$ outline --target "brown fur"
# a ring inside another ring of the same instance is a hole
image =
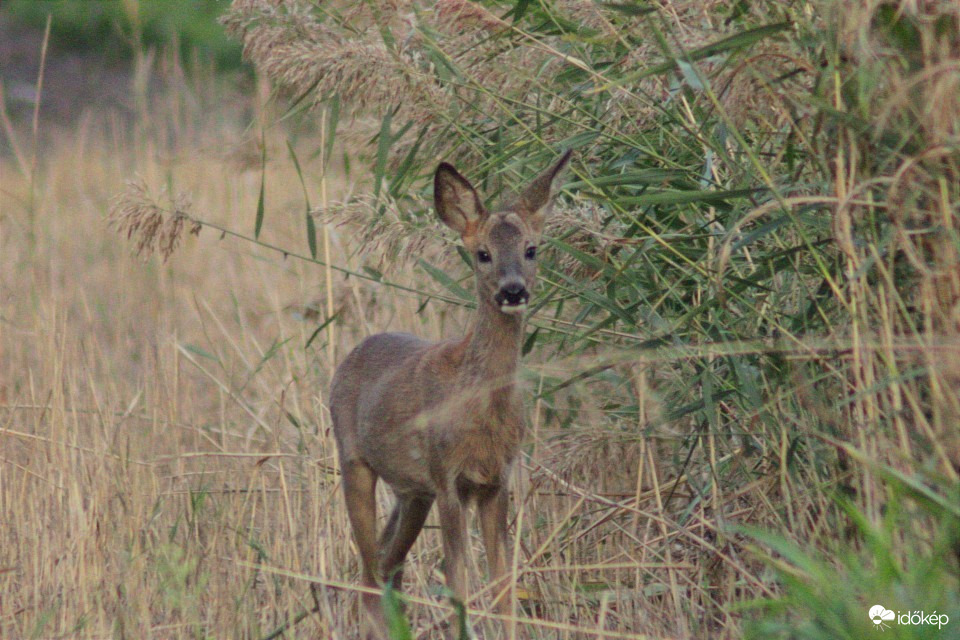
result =
[[[510,296],[528,296],[535,283],[535,261],[524,254],[538,243],[551,198],[552,183],[569,158],[569,151],[557,164],[534,181],[512,209],[488,214],[472,186],[449,165],[441,164],[434,181],[437,213],[446,224],[461,233],[465,248],[475,255],[478,309],[473,329],[463,339],[432,343],[404,333],[383,333],[367,338],[349,354],[336,371],[331,389],[331,411],[342,471],[347,508],[363,564],[363,585],[373,587],[390,578],[400,588],[402,563],[420,531],[433,502],[437,502],[443,539],[447,586],[461,602],[466,595],[464,554],[466,541],[465,508],[469,502],[476,502],[492,581],[504,579],[508,554],[506,528],[509,474],[524,434],[523,406],[515,381],[523,332],[523,315],[511,307]],[[386,481],[398,499],[379,542],[376,537],[374,490],[379,477]],[[373,635],[382,637],[384,622],[377,597],[367,595],[363,601],[374,626]],[[479,250],[490,256],[486,262],[476,258]],[[500,612],[509,608],[501,599]]]

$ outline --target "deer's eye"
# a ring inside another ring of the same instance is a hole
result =
[[[529,260],[533,260],[536,256],[537,248],[532,246],[526,249],[525,254],[525,258]]]
[[[482,263],[488,263],[491,261],[491,257],[490,253],[484,250],[479,250],[477,253],[478,261]]]

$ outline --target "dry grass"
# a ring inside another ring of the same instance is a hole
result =
[[[190,134],[155,127],[158,116],[175,117],[164,104],[156,104],[152,123],[138,121],[134,130],[117,130],[93,118],[75,131],[60,131],[42,151],[34,204],[38,232],[34,248],[25,241],[30,180],[6,157],[0,166],[0,188],[4,204],[0,222],[0,457],[0,637],[259,637],[314,603],[308,587],[244,565],[261,562],[311,574],[345,579],[353,561],[339,498],[322,397],[331,366],[325,349],[302,349],[314,327],[298,319],[294,309],[319,295],[323,274],[312,266],[220,239],[210,229],[186,243],[176,262],[136,261],[128,244],[107,231],[105,214],[117,189],[134,171],[153,187],[170,184],[193,195],[191,209],[222,225],[242,226],[256,206],[260,176],[223,156],[223,146],[243,148],[243,139],[228,121],[207,134],[229,144],[205,146]],[[284,162],[270,170],[267,196],[278,240],[298,224],[289,215],[301,196],[300,184]],[[349,617],[327,611],[302,623],[303,629],[349,629]],[[324,591],[326,605],[345,612],[344,595]],[[366,294],[359,284],[337,291],[347,300]],[[349,332],[342,339],[344,348],[358,338]],[[197,119],[196,110],[179,117]]]
[[[288,637],[355,638],[358,564],[341,496],[325,397],[334,366],[364,335],[406,329],[431,339],[461,334],[470,315],[444,291],[427,303],[428,280],[405,259],[422,251],[442,258],[441,233],[382,194],[386,214],[373,219],[369,183],[336,170],[321,184],[321,164],[308,153],[324,146],[317,132],[295,132],[310,201],[325,210],[336,272],[265,245],[306,254],[303,189],[286,148],[288,129],[266,125],[267,173],[260,173],[260,134],[235,115],[238,100],[258,124],[274,123],[277,114],[219,90],[211,78],[191,79],[171,63],[160,96],[136,95],[132,123],[108,115],[80,118],[76,128],[31,134],[29,122],[12,122],[4,133],[23,130],[16,157],[0,161],[0,637],[265,638],[280,630]],[[754,118],[772,130],[788,130],[827,160],[803,171],[812,191],[741,211],[691,266],[675,263],[703,229],[696,223],[631,231],[629,212],[603,227],[608,211],[585,199],[566,204],[553,223],[553,233],[580,221],[568,244],[603,261],[560,255],[544,284],[566,272],[586,294],[603,281],[612,249],[644,245],[656,259],[651,282],[635,283],[645,310],[643,326],[611,325],[571,356],[549,341],[526,358],[522,378],[530,391],[551,390],[530,403],[530,436],[512,508],[520,638],[739,638],[745,630],[739,604],[783,594],[783,584],[730,524],[753,524],[828,554],[860,544],[833,497],[848,491],[871,524],[881,525],[897,491],[880,474],[881,464],[921,479],[920,466],[956,484],[957,400],[957,272],[956,119],[902,106],[916,81],[944,94],[956,85],[954,50],[931,62],[936,74],[895,79],[859,104],[878,123],[915,117],[931,144],[888,166],[872,167],[862,153],[871,144],[847,130],[834,137],[803,123],[808,76],[774,95],[762,79],[780,73],[778,51],[760,50],[752,68],[721,69],[716,79],[733,125]],[[271,23],[274,0],[235,0],[231,27],[245,36],[248,54],[294,90],[306,90],[325,69],[332,87],[373,110],[400,95],[411,96],[398,116],[418,121],[465,98],[502,115],[498,98],[531,79],[512,73],[529,53],[543,70],[561,63],[539,40],[517,36],[529,49],[504,49],[464,28],[469,24],[493,33],[503,26],[471,2],[439,2],[437,30],[457,64],[490,55],[502,65],[475,66],[453,90],[425,83],[422,32],[407,29],[401,1],[377,18],[403,37],[379,85],[357,76],[387,53],[373,47],[379,32],[361,11],[365,40],[349,40],[330,25],[318,26],[295,1]],[[814,202],[831,206],[824,255],[840,268],[773,274],[756,298],[722,300],[732,279],[764,276],[754,257],[798,243],[790,229],[768,241],[732,248],[770,215]],[[419,637],[439,637],[444,621],[439,534],[432,516],[409,561],[410,618]],[[709,3],[662,3],[686,50],[725,34]],[[665,75],[643,79],[643,98],[611,90],[612,129],[649,126]],[[782,319],[769,308],[805,305],[818,278],[831,286],[811,296],[826,325],[821,335],[784,332],[774,349],[765,331]],[[670,304],[696,308],[715,297],[710,313],[677,327],[675,349],[617,351],[659,333]],[[902,562],[939,547],[924,515],[891,536],[890,557]],[[572,294],[568,309],[534,319],[560,336],[586,332],[596,315],[578,323]],[[837,20],[848,45],[883,70],[884,57],[863,44],[866,17]],[[902,205],[890,245],[871,237],[872,219]],[[557,3],[603,33],[611,24],[589,3]],[[344,274],[385,260],[398,287]],[[905,288],[880,257],[891,246],[915,274]],[[258,244],[250,241],[263,176],[267,218]],[[692,397],[712,406],[671,417],[670,399]],[[765,369],[721,358],[728,353],[784,360]],[[648,42],[622,65],[661,57]],[[854,53],[843,52],[837,75],[863,66]],[[458,143],[460,155],[481,159],[484,149]],[[334,329],[313,334],[332,310],[338,314]],[[394,165],[413,144],[405,138],[392,151]],[[489,593],[470,604],[484,620]],[[685,281],[691,296],[678,297],[671,278]],[[761,151],[781,140],[772,135],[755,143]],[[116,226],[132,243],[107,229],[110,209]],[[942,219],[939,235],[917,232]]]
[[[35,181],[8,158],[2,158],[0,357],[0,514],[0,637],[259,638],[290,622],[292,636],[350,638],[356,626],[356,560],[343,507],[324,397],[336,360],[366,334],[390,328],[413,330],[433,339],[462,332],[468,312],[431,305],[416,315],[421,299],[353,278],[336,277],[333,298],[342,320],[333,352],[324,346],[325,333],[303,349],[316,326],[315,300],[325,298],[323,269],[206,229],[183,242],[174,261],[131,255],[140,248],[109,232],[106,214],[120,185],[135,175],[136,186],[119,205],[120,221],[150,220],[149,244],[163,254],[172,248],[185,214],[234,230],[251,229],[259,190],[260,168],[236,161],[254,145],[231,120],[213,118],[202,137],[196,125],[210,104],[171,110],[172,97],[152,104],[150,121],[138,120],[129,130],[96,118],[83,119],[77,129],[52,132],[40,155]],[[608,497],[569,484],[542,464],[552,452],[543,431],[517,498],[520,601],[538,619],[543,637],[574,637],[594,628],[686,634],[650,610],[638,610],[637,591],[649,587],[649,572],[673,576],[693,569],[684,559],[636,550],[632,542],[659,539],[664,526],[619,533],[610,515],[635,512],[636,501],[619,502],[633,493],[635,468],[624,469],[626,485]],[[303,245],[302,189],[276,130],[268,138],[266,241],[290,248]],[[418,629],[438,629],[445,613],[436,594],[440,580],[439,534],[431,523],[415,548],[408,580],[412,593],[433,604],[412,608]],[[34,181],[35,245],[26,242],[27,205]],[[354,187],[333,175],[328,184],[333,199]],[[333,228],[335,261],[348,265],[347,251]],[[316,162],[303,165],[306,176],[319,174]]]
[[[172,97],[152,104],[150,121],[140,120],[129,131],[90,117],[76,130],[57,131],[41,154],[34,197],[35,247],[24,241],[31,176],[2,159],[2,323],[0,327],[0,505],[0,634],[4,637],[259,638],[289,623],[291,636],[351,638],[357,622],[354,586],[358,568],[339,489],[325,395],[337,359],[364,336],[384,329],[406,329],[434,339],[463,332],[470,311],[431,304],[417,314],[422,298],[353,278],[335,277],[333,298],[340,317],[333,351],[324,346],[325,332],[305,351],[325,294],[323,268],[220,234],[214,227],[251,230],[260,186],[259,167],[236,159],[258,155],[253,142],[230,119],[208,122],[203,137],[195,124],[210,104],[172,110]],[[700,632],[685,612],[687,595],[721,616],[689,554],[693,546],[711,549],[715,526],[702,511],[694,528],[679,530],[658,511],[667,495],[686,498],[677,481],[657,485],[662,465],[654,447],[634,440],[622,450],[596,450],[597,431],[557,448],[539,405],[532,408],[532,445],[514,501],[521,617],[520,636],[549,637],[688,637]],[[286,247],[303,246],[302,188],[284,150],[283,132],[269,134],[264,241]],[[408,578],[416,627],[431,637],[443,626],[439,534],[432,519],[412,555]],[[570,477],[614,455],[618,461],[587,485],[571,484]],[[332,228],[335,263],[347,266],[354,246]],[[546,370],[531,361],[527,379],[570,372],[577,362],[554,363]],[[139,223],[129,244],[108,229],[107,211],[113,206],[122,235]],[[355,189],[335,174],[327,185],[333,200]],[[740,572],[743,561],[717,552],[713,572],[728,564]],[[180,236],[193,225],[185,216],[205,221],[198,238]],[[135,182],[118,203],[113,194],[132,175]],[[320,174],[315,162],[303,165],[307,177]],[[177,259],[163,261],[179,239]]]
[[[158,161],[150,141],[109,140],[105,131],[92,123],[84,131],[64,132],[44,154],[36,205],[39,232],[34,252],[23,242],[22,209],[6,205],[2,222],[3,300],[0,333],[0,436],[3,440],[0,470],[0,635],[7,637],[259,637],[319,605],[320,612],[298,622],[294,636],[350,637],[356,621],[350,586],[358,568],[341,499],[324,396],[334,365],[319,338],[308,351],[302,348],[315,328],[297,312],[322,295],[322,269],[226,239],[210,229],[185,242],[174,261],[135,260],[128,245],[107,231],[105,216],[113,191],[135,168],[144,184],[167,184],[195,196],[188,211],[215,224],[244,229],[251,223],[259,188],[259,172],[239,169],[210,150],[178,140],[173,161]],[[602,602],[606,629],[662,628],[662,623],[635,610],[642,565],[651,562],[689,572],[690,565],[655,555],[645,559],[623,545],[628,539],[604,530],[603,521],[623,506],[548,476],[534,455],[535,480],[516,498],[521,520],[521,600],[564,629],[593,628],[590,601]],[[461,331],[467,314],[445,311],[414,314],[418,300],[380,291],[362,282],[338,279],[335,297],[354,327],[337,335],[337,353],[343,354],[367,332],[404,327],[434,338]],[[267,175],[271,238],[288,247],[300,244],[300,186],[290,166],[279,160]],[[432,600],[440,579],[439,534],[430,524],[412,555],[411,592]],[[4,159],[1,187],[9,204],[23,199],[30,182]],[[430,628],[442,615],[440,608],[420,607],[419,627]],[[592,592],[600,576],[629,588]],[[308,575],[329,586],[311,592]],[[578,521],[583,535],[565,531]]]

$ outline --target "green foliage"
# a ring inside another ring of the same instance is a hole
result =
[[[3,11],[14,19],[35,27],[43,27],[50,15],[53,38],[59,46],[110,52],[119,57],[129,56],[137,47],[168,47],[174,44],[179,45],[186,60],[190,59],[189,52],[196,51],[205,58],[212,58],[220,68],[234,68],[240,64],[240,47],[228,37],[217,20],[227,5],[223,0],[13,0],[4,0]]]
[[[406,619],[403,612],[402,601],[392,583],[388,581],[385,585],[381,601],[387,626],[388,636],[390,640],[412,640],[414,636]]]
[[[171,616],[175,616],[193,622],[192,636],[199,638],[205,636],[200,627],[201,616],[198,603],[209,579],[208,575],[202,571],[199,559],[187,555],[182,547],[173,543],[167,543],[160,546],[156,552],[154,569],[158,578],[158,585],[164,610]]]
[[[839,502],[852,525],[845,540],[840,538],[830,550],[813,550],[769,532],[749,531],[749,535],[774,554],[766,559],[776,570],[786,590],[780,599],[752,602],[767,614],[746,626],[746,638],[814,640],[860,640],[883,630],[885,638],[918,639],[956,637],[956,625],[960,620],[960,591],[957,584],[956,551],[960,546],[960,523],[955,508],[918,499],[912,488],[895,480],[891,485],[894,491],[880,522],[872,523],[863,512],[843,498]],[[867,615],[876,604],[900,614],[923,612],[925,620],[935,614],[938,623],[902,624],[899,617],[875,625]],[[929,529],[916,526],[918,516],[937,525]],[[904,536],[911,540],[906,557],[901,552]],[[953,505],[960,505],[960,496],[954,490],[949,497]]]
[[[671,472],[723,519],[717,496],[775,479],[779,493],[744,496],[755,523],[778,531],[757,536],[807,573],[784,572],[772,588],[788,590],[777,606],[805,613],[824,611],[795,637],[857,636],[870,626],[862,598],[891,596],[903,587],[905,608],[925,589],[951,594],[924,606],[956,606],[957,562],[918,562],[919,551],[946,553],[956,534],[949,512],[919,509],[914,525],[933,534],[924,545],[889,530],[899,504],[894,487],[924,486],[926,503],[939,506],[956,493],[960,374],[937,344],[955,344],[959,262],[960,165],[955,126],[960,116],[960,87],[952,70],[960,61],[958,10],[893,3],[717,3],[704,10],[709,29],[676,28],[673,14],[654,5],[603,2],[575,14],[567,2],[469,2],[448,14],[423,6],[401,21],[387,11],[346,11],[296,2],[288,12],[246,2],[226,19],[260,64],[303,99],[373,115],[368,152],[376,204],[358,224],[370,230],[398,221],[413,233],[431,224],[430,179],[439,158],[454,160],[494,203],[516,192],[568,147],[576,150],[571,174],[549,230],[532,332],[522,348],[545,365],[538,373],[543,421],[561,432],[578,423],[581,405],[596,410],[595,438],[630,442],[649,435],[670,441]],[[418,266],[450,300],[470,306],[470,294],[457,274],[421,259]],[[812,521],[855,522],[849,546],[837,545]],[[851,555],[844,569],[855,584],[833,582],[826,552]],[[636,383],[641,374],[655,377],[658,411],[649,412]],[[286,58],[269,45],[296,40],[309,24],[310,38]],[[695,508],[667,504],[677,525],[688,524]],[[782,619],[772,619],[759,630],[794,638]],[[823,499],[838,492],[851,494],[859,510]],[[935,485],[918,479],[930,468],[941,474]]]

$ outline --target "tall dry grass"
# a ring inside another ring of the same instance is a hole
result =
[[[6,155],[0,159],[0,497],[0,638],[129,638],[262,637],[315,605],[315,597],[302,584],[257,568],[260,563],[338,579],[352,560],[343,512],[338,506],[322,384],[332,366],[325,349],[303,347],[315,327],[303,319],[322,289],[323,274],[309,265],[222,239],[209,229],[183,246],[175,261],[141,260],[105,225],[113,197],[128,178],[190,196],[190,207],[212,223],[233,227],[256,206],[260,181],[256,138],[251,140],[230,106],[220,104],[228,95],[255,108],[257,103],[209,77],[191,88],[164,74],[162,95],[147,99],[132,127],[112,114],[88,114],[75,129],[42,131],[35,174]],[[263,237],[285,243],[301,221],[302,189],[287,160],[268,167],[271,228]],[[342,634],[351,626],[342,592],[323,590],[323,614],[302,622],[297,633]],[[349,307],[369,293],[361,284],[339,287],[337,300]],[[267,138],[270,156],[286,154],[283,134]],[[36,221],[35,244],[27,242],[30,217]],[[28,122],[19,146],[30,149]],[[357,337],[348,330],[342,337],[344,349]],[[331,180],[331,190],[343,189],[342,180]]]
[[[357,623],[354,588],[357,564],[341,499],[324,397],[336,360],[364,336],[386,328],[404,328],[434,338],[463,332],[470,311],[423,306],[417,278],[400,276],[410,293],[356,278],[337,278],[330,293],[340,322],[332,350],[325,331],[314,335],[327,306],[326,275],[319,266],[220,232],[222,228],[250,239],[262,180],[266,185],[267,220],[259,241],[310,255],[303,239],[303,187],[288,153],[288,132],[268,129],[266,177],[260,172],[261,136],[249,131],[232,106],[221,110],[223,84],[206,77],[188,87],[175,63],[172,78],[154,67],[161,93],[135,97],[142,110],[133,120],[89,114],[74,128],[39,131],[36,170],[8,156],[0,158],[2,311],[0,315],[0,505],[0,638],[266,638],[285,629],[288,637],[353,637]],[[521,600],[534,611],[549,604],[566,612],[542,627],[545,634],[569,635],[585,624],[563,592],[578,589],[584,575],[605,575],[591,549],[570,555],[567,537],[558,535],[575,514],[603,496],[566,499],[549,489],[542,497],[529,485],[516,501],[536,517],[533,532],[520,540],[533,557],[561,562],[531,570]],[[411,590],[427,602],[412,608],[421,630],[440,629],[448,613],[435,595],[440,573],[440,536],[432,520],[412,556]],[[332,229],[333,261],[358,269],[349,237]],[[321,160],[299,156],[308,192],[319,199]],[[338,168],[326,181],[332,198],[345,198],[356,187]],[[149,246],[125,242],[124,211],[141,224],[134,237],[149,236]],[[29,123],[12,122],[19,147],[30,150]],[[317,131],[307,132],[295,144],[304,149],[320,142]],[[204,223],[195,239],[178,211]],[[558,583],[552,578],[559,568],[586,566]],[[634,576],[638,567],[623,562],[616,575]],[[612,621],[617,600],[601,593]],[[115,210],[120,236],[110,231],[110,211]],[[27,241],[30,218],[37,229],[32,243]]]
[[[257,64],[299,101],[290,114],[267,104],[268,88],[259,83],[245,121],[236,117],[211,77],[191,82],[172,64],[170,87],[159,97],[138,96],[132,127],[91,117],[39,148],[37,166],[1,157],[0,286],[0,505],[0,635],[14,637],[354,637],[358,567],[338,487],[324,394],[335,364],[361,337],[381,330],[407,329],[430,339],[460,334],[469,320],[469,282],[428,211],[427,177],[439,157],[452,157],[493,191],[519,184],[561,143],[578,147],[575,174],[555,221],[522,377],[530,395],[530,436],[512,506],[521,637],[858,637],[875,632],[865,613],[872,604],[947,612],[960,624],[957,557],[957,184],[956,11],[947,6],[862,2],[855,5],[758,3],[740,14],[721,3],[668,2],[655,8],[581,3],[393,3],[347,6],[268,0],[236,0],[227,22]],[[437,636],[448,614],[439,595],[439,537],[432,520],[410,557],[408,619],[419,636]],[[949,629],[895,628],[895,637],[949,637]],[[170,256],[133,259],[138,243]],[[482,622],[487,596],[479,597],[470,614]],[[106,230],[111,208],[115,225],[133,244]],[[297,108],[318,103],[297,125]]]

